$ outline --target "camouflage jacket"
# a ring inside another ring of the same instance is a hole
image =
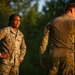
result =
[[[2,52],[9,55],[9,58],[5,59],[1,59],[0,62],[7,64],[19,65],[19,63],[18,59],[19,59],[23,60],[26,53],[26,47],[23,34],[18,30],[16,31],[13,30],[11,26],[4,28],[0,30],[0,48],[1,46],[0,50],[1,54]]]
[[[44,32],[44,36],[40,47],[41,49],[41,54],[43,54],[46,50],[47,44],[48,46],[48,41],[50,41],[50,49],[52,50],[53,54],[56,53],[54,54],[59,53],[59,55],[61,51],[61,55],[62,54],[66,53],[67,50],[64,49],[73,49],[74,50],[75,36],[75,29],[74,20],[69,16],[65,14],[61,16],[56,18],[56,19],[53,20],[51,24],[49,22],[46,26]]]

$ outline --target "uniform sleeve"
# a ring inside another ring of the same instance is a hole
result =
[[[44,31],[44,36],[42,40],[41,46],[40,47],[40,51],[42,55],[45,51],[48,44],[49,35],[50,29],[49,31],[50,25],[50,23],[48,23],[45,28]]]
[[[22,39],[20,51],[20,59],[23,60],[25,55],[26,55],[26,46],[25,42],[24,37]]]
[[[5,29],[1,29],[0,32],[0,40],[1,40],[5,37],[6,33]]]
[[[45,53],[48,43],[49,39],[50,27],[50,23],[48,23],[45,28],[44,30],[44,34],[40,48],[40,65],[44,68],[48,67],[47,66],[47,62],[46,58]]]

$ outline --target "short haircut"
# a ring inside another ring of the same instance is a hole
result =
[[[75,3],[71,3],[67,4],[65,8],[65,12],[71,11],[72,8],[75,8]]]
[[[14,20],[15,15],[16,16],[19,16],[20,18],[22,17],[18,14],[11,14],[9,18],[9,21],[8,26],[12,25],[11,24],[11,21]]]

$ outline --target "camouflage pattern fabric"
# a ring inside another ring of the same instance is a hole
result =
[[[48,75],[74,75],[74,61],[73,63],[74,59],[74,55],[73,52],[69,50],[66,56],[67,57],[54,58],[53,56],[52,58],[50,57],[49,67],[49,71]]]
[[[50,25],[49,28],[50,26],[49,30],[46,26],[46,28],[44,28],[48,30],[44,33],[44,35],[41,46],[40,47],[41,56],[43,55],[46,50],[49,40],[50,42],[50,54],[49,52],[50,56],[49,58],[50,58],[49,66],[50,65],[49,71],[48,75],[74,75],[74,43],[75,39],[74,41],[75,35],[75,29],[74,20],[69,16],[65,14],[61,16],[53,20],[54,21],[50,24],[48,25]],[[48,32],[50,33],[47,33]]]
[[[23,60],[26,53],[26,47],[23,34],[18,30],[16,31],[13,30],[11,26],[10,26],[8,27],[7,27],[3,29],[0,30],[0,48],[1,46],[0,51],[2,53],[10,55],[9,56],[9,58],[4,59],[0,58],[0,64],[2,64],[0,67],[0,74],[2,72],[3,74],[1,75],[7,75],[9,74],[4,74],[4,72],[9,71],[10,67],[11,69],[16,66],[18,68],[20,64],[19,63],[19,59]],[[4,70],[1,71],[1,69],[4,69]],[[17,74],[13,74],[11,75],[15,75]],[[5,69],[4,68],[5,66]]]
[[[0,64],[0,75],[19,75],[19,66],[13,66],[4,64]]]

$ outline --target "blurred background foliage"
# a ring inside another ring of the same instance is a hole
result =
[[[64,12],[65,4],[69,3],[70,2],[75,2],[75,0],[71,1],[73,0],[45,0],[45,6],[44,4],[43,8],[41,12],[38,11],[38,1],[40,0],[0,0],[0,29],[7,26],[8,24],[8,20],[9,16],[13,13],[17,13],[21,15],[22,19],[21,17],[21,24],[20,29],[23,33],[25,37],[25,41],[27,46],[27,52],[24,60],[20,66],[20,75],[45,75],[45,71],[40,65],[40,45],[42,40],[43,34],[43,32],[45,25],[56,17],[62,15]],[[34,1],[35,3],[32,6],[32,4]]]

